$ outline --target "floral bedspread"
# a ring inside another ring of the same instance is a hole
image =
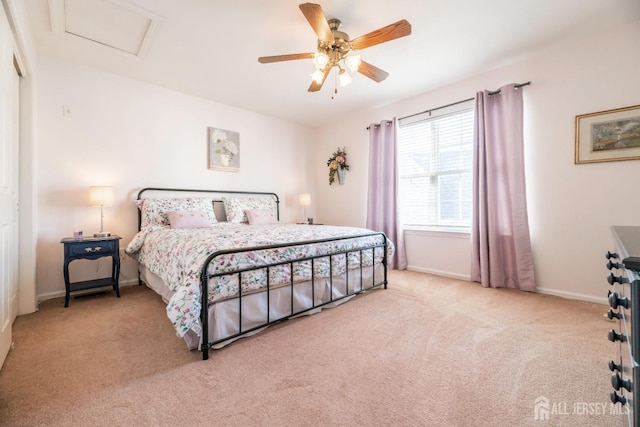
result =
[[[373,232],[366,229],[350,227],[287,224],[257,225],[219,223],[212,227],[196,229],[171,229],[165,226],[149,226],[140,231],[127,246],[126,253],[144,265],[163,280],[174,293],[167,306],[167,314],[179,336],[184,336],[190,329],[200,335],[201,329],[199,317],[201,308],[200,274],[204,262],[209,255],[219,250],[263,246],[285,243],[368,234]],[[311,256],[323,255],[366,246],[383,240],[380,235],[333,241],[310,245],[292,246],[220,255],[208,267],[208,275],[221,274],[208,281],[208,300],[212,302],[237,295],[240,281],[243,294],[266,286],[267,268],[260,268],[242,273],[239,281],[238,274],[222,274]],[[368,266],[381,261],[383,254],[382,247],[373,251],[353,252],[347,257],[343,255],[333,256],[330,265],[328,256],[313,261],[313,277],[326,277],[344,272],[348,268],[359,268],[361,255],[363,265]],[[293,262],[293,269],[288,265],[268,268],[269,284],[290,283],[292,273],[294,282],[311,279],[312,261]],[[392,242],[388,241],[388,255],[395,251]]]

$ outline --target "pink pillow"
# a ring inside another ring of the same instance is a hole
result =
[[[212,225],[206,212],[200,211],[193,212],[185,211],[169,211],[167,215],[171,228],[176,229],[182,229],[205,228],[211,227]]]
[[[273,211],[268,209],[258,209],[254,210],[246,210],[245,212],[249,225],[277,224],[278,222]]]

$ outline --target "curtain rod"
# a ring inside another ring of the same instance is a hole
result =
[[[430,113],[437,110],[442,109],[460,104],[471,101],[475,99],[475,96],[470,98],[466,99],[445,105],[406,116],[398,119],[399,120],[405,119],[416,116],[421,114]],[[526,82],[514,85],[514,88],[517,89],[521,87],[530,85],[531,81]],[[487,93],[490,95],[495,95],[500,93],[501,91],[500,89],[493,91]]]
[[[387,126],[391,124],[393,122],[388,120],[385,122]],[[380,126],[380,124],[373,124],[374,128],[379,128]],[[367,130],[369,130],[371,126],[367,126],[366,129]]]
[[[466,99],[452,103],[442,106],[427,110],[399,118],[398,120],[401,120],[416,116],[421,114],[430,113],[437,110],[446,108],[467,102],[471,101],[475,99],[475,96],[470,98]],[[522,88],[520,87],[531,85],[531,81],[513,85],[515,89]],[[488,92],[488,95],[495,95],[500,93],[502,91],[499,89],[494,91]],[[393,122],[387,120],[386,124],[389,125]],[[381,126],[375,123],[374,128]],[[366,130],[370,130],[370,126],[366,126]]]

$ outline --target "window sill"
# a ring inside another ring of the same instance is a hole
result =
[[[458,238],[466,239],[470,238],[470,230],[465,230],[450,228],[445,228],[411,227],[403,227],[403,232],[408,235],[425,235],[437,237]]]

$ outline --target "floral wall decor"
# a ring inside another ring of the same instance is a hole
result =
[[[347,156],[346,149],[338,147],[337,149],[327,161],[327,165],[329,168],[329,184],[332,185],[335,181],[335,177],[337,173],[338,179],[340,185],[343,185],[345,180],[345,172],[350,169],[347,163]]]
[[[238,172],[240,167],[240,150],[239,133],[221,129],[210,127],[208,129],[208,169],[215,170]]]

